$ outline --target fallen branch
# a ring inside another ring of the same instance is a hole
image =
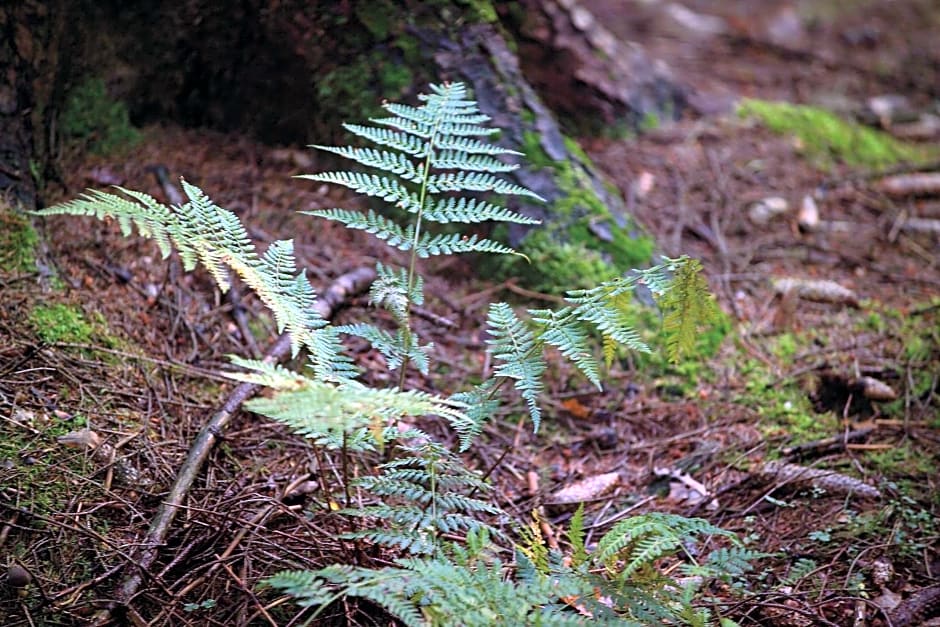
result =
[[[134,570],[122,583],[113,602],[95,617],[94,623],[100,625],[110,621],[112,612],[119,606],[126,608],[137,593],[145,575],[156,559],[177,513],[212,449],[220,438],[225,428],[244,402],[253,396],[262,386],[250,383],[241,383],[233,390],[196,437],[169,493],[158,509],[145,538],[133,555]],[[362,267],[341,276],[317,299],[315,307],[321,318],[329,319],[340,304],[352,295],[365,290],[375,280],[375,272],[372,268]],[[277,363],[290,354],[291,345],[289,335],[283,333],[265,354],[263,360],[268,363]]]

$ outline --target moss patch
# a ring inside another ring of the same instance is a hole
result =
[[[754,116],[774,132],[794,135],[800,143],[801,148],[817,165],[826,168],[835,160],[851,166],[875,169],[883,169],[901,162],[922,162],[931,158],[930,151],[899,141],[884,133],[844,120],[827,110],[816,107],[748,99],[739,104],[738,113],[741,117]]]
[[[94,326],[87,321],[81,310],[74,306],[59,303],[51,305],[42,305],[34,307],[28,315],[29,322],[41,340],[50,344],[59,342],[74,343],[87,343],[91,338],[94,332]]]
[[[545,153],[538,133],[526,132],[523,137],[523,151],[530,167],[551,169],[561,194],[548,210],[553,219],[550,225],[533,230],[522,242],[521,251],[533,262],[529,265],[511,260],[503,264],[503,270],[519,278],[532,288],[543,292],[559,294],[567,290],[594,287],[599,283],[622,275],[630,269],[648,264],[655,244],[633,224],[619,227],[609,209],[595,191],[585,171],[574,161],[555,161]],[[590,159],[573,139],[565,138],[565,145],[574,158],[590,166]],[[609,236],[600,237],[599,232]]]
[[[113,100],[108,94],[104,81],[94,77],[79,85],[68,94],[61,118],[61,128],[64,135],[75,142],[81,143],[91,151],[100,154],[108,154],[122,148],[129,148],[139,142],[140,134],[130,123],[128,111],[125,103]]]
[[[35,248],[38,242],[38,237],[30,222],[26,217],[7,205],[2,205],[0,209],[0,271],[7,273],[22,273],[31,272],[36,269],[35,260]]]

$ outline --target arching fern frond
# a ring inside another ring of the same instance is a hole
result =
[[[191,270],[200,262],[207,268],[223,291],[229,288],[228,268],[234,270],[272,312],[279,330],[290,333],[294,356],[306,345],[312,352],[322,347],[315,336],[317,331],[326,324],[314,311],[315,293],[304,273],[296,273],[292,242],[287,240],[272,244],[269,251],[260,258],[236,214],[216,206],[200,189],[183,180],[182,188],[189,201],[178,207],[167,207],[148,195],[117,187],[124,196],[91,190],[77,199],[34,212],[43,216],[64,214],[94,216],[100,219],[116,219],[126,235],[134,225],[142,236],[154,238],[165,258],[175,246],[186,270]],[[329,363],[336,355],[319,355],[319,359]]]
[[[256,398],[246,402],[246,407],[253,412],[269,417],[285,424],[298,433],[308,437],[318,437],[325,433],[349,431],[366,425],[381,426],[385,423],[406,416],[439,415],[451,421],[467,421],[462,403],[423,392],[370,388],[354,381],[347,381],[339,384],[311,378],[259,361],[233,357],[233,364],[254,371],[226,373],[228,377],[235,380],[262,384],[276,391],[273,396]]]

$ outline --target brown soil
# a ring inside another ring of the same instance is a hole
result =
[[[892,198],[880,192],[877,176],[835,164],[824,170],[804,157],[792,139],[730,114],[688,112],[683,121],[630,139],[582,138],[589,153],[630,201],[630,208],[668,254],[700,257],[720,303],[736,328],[718,352],[677,370],[646,358],[627,358],[613,368],[604,393],[597,393],[566,366],[554,366],[545,398],[548,416],[540,435],[513,415],[494,420],[466,463],[489,472],[500,505],[520,519],[573,481],[617,470],[620,483],[588,505],[588,522],[600,523],[592,539],[623,512],[658,510],[705,517],[748,538],[754,548],[771,554],[745,582],[752,595],[736,604],[729,589],[714,590],[740,625],[854,624],[887,625],[878,604],[914,594],[940,577],[938,473],[940,466],[940,238],[899,229],[908,216],[940,218],[937,198]],[[216,374],[226,368],[226,354],[250,355],[254,350],[233,313],[243,307],[261,351],[276,337],[270,320],[250,294],[236,300],[220,295],[205,272],[183,273],[177,260],[162,261],[154,243],[122,238],[116,226],[82,219],[45,220],[46,254],[65,290],[51,291],[49,276],[0,276],[0,401],[7,426],[23,441],[14,461],[0,459],[0,541],[6,560],[28,567],[34,582],[23,591],[0,589],[2,624],[82,625],[108,604],[123,576],[127,552],[140,540],[197,432],[233,385]],[[386,557],[335,538],[349,522],[331,511],[346,500],[343,463],[268,421],[242,413],[225,433],[131,607],[150,625],[292,624],[304,615],[256,584],[276,571],[342,562],[378,564]],[[756,97],[862,108],[868,97],[900,92],[920,111],[936,103],[940,82],[937,13],[927,2],[854,2],[851,12],[832,3],[761,3],[760,15],[749,15],[751,2],[686,1],[688,9],[725,17],[726,32],[697,35],[671,22],[660,3],[586,2],[616,35],[643,43],[693,89],[698,110],[725,110],[732,97]],[[290,236],[316,287],[356,267],[394,259],[377,241],[295,212],[355,202],[330,189],[287,177],[321,169],[309,150],[275,150],[241,137],[169,126],[148,128],[141,147],[123,156],[73,158],[62,165],[66,184],[46,200],[72,199],[82,188],[118,184],[164,198],[151,170],[157,164],[201,187],[220,205],[238,213],[259,245]],[[479,281],[467,260],[426,264],[428,311],[455,323],[452,329],[427,316],[417,323],[447,369],[411,384],[453,392],[483,368],[481,326],[490,300],[522,298],[514,285]],[[102,321],[90,346],[42,344],[24,317],[34,304],[51,300],[71,302]],[[880,490],[880,498],[861,498],[836,487],[813,489],[759,473],[762,462],[778,457],[856,479]],[[784,278],[829,280],[854,291],[855,298],[821,302],[779,296],[771,281]],[[110,458],[64,446],[55,438],[86,424],[114,449]],[[787,198],[790,211],[762,225],[748,219],[750,204],[770,196]],[[807,194],[815,196],[824,226],[806,233],[797,226],[796,209]],[[333,620],[387,625],[371,607],[340,604]],[[898,393],[894,404],[868,400],[856,380],[875,377]],[[679,467],[710,489],[706,499],[653,471]],[[814,5],[813,18],[781,40],[775,29],[788,6],[804,16]],[[364,344],[352,347],[374,383],[383,382],[382,365]],[[338,313],[339,322],[373,316],[362,297]],[[882,589],[871,580],[877,562],[889,562],[896,574]],[[571,512],[548,510],[549,527],[564,528]],[[23,461],[48,469],[25,474]],[[640,179],[653,183],[647,194],[637,191]],[[798,447],[830,436],[832,443]],[[797,575],[801,560],[816,565]]]

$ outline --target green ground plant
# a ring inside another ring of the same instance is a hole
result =
[[[898,140],[885,133],[845,120],[824,108],[780,102],[746,99],[738,106],[738,114],[744,117],[754,117],[772,131],[792,135],[798,138],[802,149],[817,165],[827,168],[836,160],[848,165],[876,170],[886,168],[901,162],[921,163],[937,156],[935,151],[930,151]]]
[[[344,186],[389,206],[361,211],[336,208],[306,212],[366,232],[407,254],[405,267],[378,264],[369,300],[390,314],[392,325],[365,322],[336,326],[314,314],[315,293],[303,271],[297,273],[291,240],[276,241],[259,254],[236,215],[215,205],[201,190],[183,180],[186,203],[168,208],[148,195],[118,187],[119,194],[91,191],[76,200],[37,212],[41,215],[75,214],[115,220],[126,235],[135,227],[141,235],[154,239],[165,257],[177,249],[186,270],[202,264],[225,291],[233,269],[271,311],[280,331],[289,332],[295,357],[304,349],[308,355],[305,373],[257,360],[231,358],[243,371],[229,374],[233,379],[263,384],[272,394],[246,402],[246,408],[284,424],[328,450],[348,453],[383,451],[388,461],[374,469],[363,464],[357,486],[375,503],[345,511],[363,523],[347,538],[411,553],[384,570],[337,564],[315,572],[282,573],[267,583],[295,596],[304,605],[325,606],[345,595],[371,598],[407,624],[522,624],[530,619],[546,624],[575,624],[587,620],[579,605],[622,624],[643,624],[650,615],[677,624],[707,625],[712,617],[694,605],[697,587],[679,586],[655,568],[657,561],[683,551],[700,536],[723,537],[732,548],[718,549],[692,565],[703,581],[743,566],[754,556],[740,548],[732,535],[697,519],[652,514],[621,521],[588,557],[577,521],[569,532],[573,564],[530,539],[514,550],[515,563],[503,563],[490,537],[506,541],[501,530],[515,526],[487,497],[488,486],[458,455],[478,443],[485,423],[498,414],[524,407],[536,431],[544,418],[541,401],[548,348],[569,359],[586,379],[601,389],[602,372],[621,346],[646,353],[651,350],[630,321],[634,289],[643,284],[653,295],[661,311],[665,356],[674,363],[694,347],[701,327],[716,317],[716,307],[696,261],[683,256],[567,294],[565,305],[555,309],[530,309],[521,314],[507,303],[491,303],[486,322],[493,373],[475,385],[447,396],[409,387],[409,372],[433,373],[434,345],[423,342],[412,322],[414,308],[425,301],[419,261],[426,257],[462,253],[521,254],[481,233],[482,222],[534,223],[531,219],[476,194],[538,196],[500,176],[517,168],[521,154],[485,140],[494,133],[461,83],[433,85],[417,107],[386,102],[387,117],[372,119],[372,125],[345,124],[346,131],[375,147],[319,146],[369,169],[305,175],[301,178]],[[352,335],[367,339],[397,377],[397,386],[384,388],[363,384],[357,366],[344,350],[343,338]],[[452,427],[458,443],[456,452],[419,427],[431,419]],[[618,597],[614,606],[599,603],[594,592],[601,581]]]
[[[61,303],[47,305],[38,305],[31,310],[28,316],[29,321],[39,338],[43,341],[51,344],[59,342],[78,343],[87,343],[93,335],[94,330],[92,324],[86,320],[81,310],[76,307]]]
[[[38,236],[26,216],[4,201],[0,199],[0,271],[12,273],[23,273],[35,270],[35,248],[38,242]]]
[[[99,78],[90,78],[75,87],[68,95],[61,116],[61,131],[67,140],[78,143],[94,153],[101,154],[108,154],[120,148],[132,146],[140,140],[140,133],[131,125],[127,108],[123,102],[112,99],[103,80]]]

